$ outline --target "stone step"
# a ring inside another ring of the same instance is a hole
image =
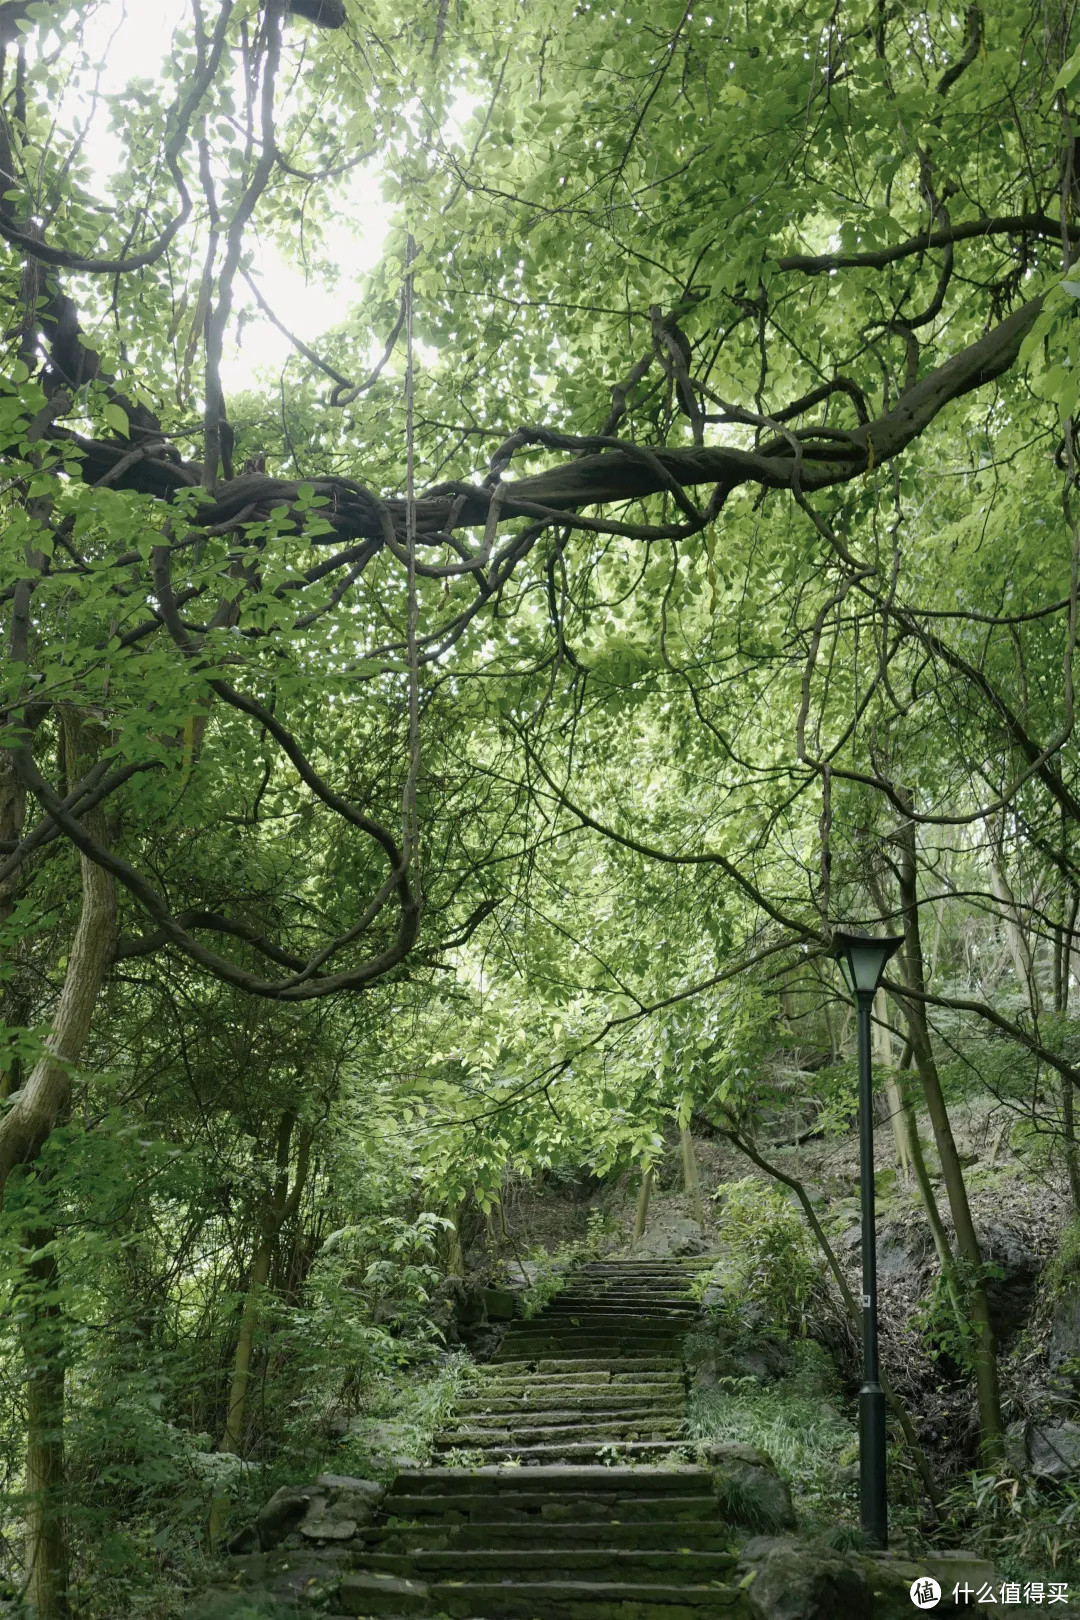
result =
[[[536,1545],[550,1549],[555,1535],[560,1548],[579,1546],[614,1548],[618,1547],[727,1552],[731,1542],[731,1531],[717,1517],[717,1503],[710,1497],[706,1501],[707,1517],[700,1520],[657,1519],[654,1512],[663,1505],[654,1500],[648,1503],[650,1512],[637,1520],[591,1518],[583,1521],[559,1520],[555,1531],[551,1519],[530,1520],[525,1518],[448,1523],[429,1520],[419,1524],[370,1527],[358,1531],[358,1538],[374,1551],[407,1552],[429,1548],[494,1550],[501,1547],[526,1548]],[[697,1499],[679,1498],[681,1506]]]
[[[507,1395],[504,1390],[495,1390],[489,1395],[474,1395],[465,1401],[458,1401],[457,1413],[504,1413],[507,1417],[530,1411],[607,1411],[611,1413],[639,1413],[643,1411],[682,1411],[683,1391],[648,1392],[638,1395],[616,1385],[607,1385],[606,1392],[586,1395],[582,1390],[529,1390],[517,1396]]]
[[[670,1455],[684,1441],[676,1436],[647,1440],[624,1440],[615,1436],[586,1442],[565,1441],[544,1443],[493,1445],[461,1445],[462,1450],[481,1450],[491,1465],[505,1464],[524,1467],[561,1464],[594,1465],[605,1464],[613,1454],[626,1463],[637,1461],[657,1461]]]
[[[639,1323],[643,1326],[673,1327],[682,1328],[696,1321],[699,1313],[693,1308],[682,1310],[674,1306],[661,1310],[651,1304],[647,1306],[630,1304],[619,1306],[594,1304],[588,1307],[570,1301],[563,1303],[556,1301],[544,1314],[530,1319],[530,1326],[540,1321],[571,1322],[586,1326],[632,1323]],[[522,1323],[515,1323],[515,1331],[520,1330]]]
[[[356,1568],[421,1579],[505,1579],[507,1574],[527,1573],[532,1578],[568,1578],[580,1580],[658,1582],[666,1585],[695,1584],[726,1575],[737,1564],[737,1555],[727,1552],[595,1547],[422,1550],[410,1553],[372,1551],[357,1555]]]
[[[614,1395],[641,1396],[661,1400],[670,1395],[682,1395],[685,1381],[681,1372],[649,1372],[638,1377],[624,1372],[614,1379],[604,1372],[584,1372],[576,1377],[570,1372],[556,1372],[549,1374],[534,1373],[531,1377],[515,1377],[505,1380],[490,1374],[477,1386],[480,1395],[505,1396],[509,1401],[519,1395],[558,1395],[573,1396]],[[480,1397],[470,1395],[470,1401]]]
[[[510,1428],[500,1428],[493,1425],[475,1425],[454,1431],[444,1431],[435,1440],[435,1450],[508,1448],[515,1452],[539,1444],[554,1444],[572,1440],[608,1445],[621,1442],[680,1438],[683,1430],[681,1417],[652,1419],[640,1417],[632,1420],[623,1418],[613,1421],[574,1421],[558,1423],[515,1424]]]
[[[558,1430],[574,1426],[606,1431],[625,1425],[629,1428],[678,1425],[683,1420],[684,1410],[682,1402],[660,1412],[650,1403],[631,1409],[581,1411],[567,1407],[511,1412],[508,1419],[501,1419],[496,1412],[461,1415],[456,1429],[439,1431],[443,1433],[460,1433],[510,1429],[517,1435],[536,1430]]]
[[[696,1304],[686,1279],[654,1280],[648,1283],[636,1283],[626,1279],[599,1278],[583,1279],[579,1274],[552,1297],[552,1301],[573,1297],[588,1298],[618,1298],[633,1299],[646,1298]]]
[[[684,1292],[663,1292],[655,1289],[641,1290],[602,1287],[586,1289],[568,1287],[553,1297],[545,1308],[549,1310],[571,1303],[587,1308],[606,1307],[633,1307],[643,1305],[647,1308],[693,1313],[699,1310],[698,1302]]]
[[[385,1527],[387,1533],[398,1529],[411,1531],[419,1525],[443,1530],[463,1526],[495,1526],[538,1527],[546,1536],[561,1535],[563,1525],[595,1523],[600,1528],[609,1526],[613,1520],[623,1525],[679,1522],[690,1526],[718,1524],[718,1503],[710,1488],[703,1488],[698,1495],[602,1497],[598,1495],[536,1490],[487,1495],[438,1494],[398,1495],[388,1506],[395,1524]],[[529,1480],[542,1470],[530,1468],[524,1472]]]
[[[422,1614],[446,1616],[451,1620],[697,1620],[701,1617],[723,1616],[725,1620],[747,1620],[751,1613],[745,1593],[737,1587],[712,1584],[677,1586],[632,1582],[540,1581],[516,1583],[480,1582],[424,1583],[373,1574],[344,1576],[335,1600],[337,1609],[349,1616],[404,1616]]]
[[[697,1270],[716,1265],[721,1256],[709,1254],[674,1256],[663,1259],[637,1259],[630,1257],[615,1259],[584,1261],[575,1271],[574,1276],[620,1273],[642,1276],[652,1273]]]
[[[385,1500],[389,1510],[394,1512],[393,1503],[398,1494],[412,1497],[427,1494],[455,1496],[511,1495],[518,1491],[533,1493],[544,1490],[608,1498],[642,1495],[670,1499],[683,1495],[712,1494],[712,1476],[709,1470],[691,1463],[668,1467],[612,1466],[599,1473],[595,1468],[555,1467],[530,1471],[526,1476],[517,1468],[484,1467],[467,1470],[436,1466],[411,1470],[396,1477]]]
[[[587,1333],[632,1333],[671,1339],[685,1337],[689,1324],[688,1320],[673,1316],[667,1317],[642,1311],[624,1313],[589,1313],[573,1312],[544,1314],[528,1320],[516,1320],[507,1327],[506,1338],[513,1342],[540,1331],[578,1336]]]
[[[639,1346],[625,1339],[613,1338],[600,1341],[584,1339],[575,1345],[573,1340],[559,1341],[548,1336],[508,1347],[515,1359],[549,1357],[568,1362],[588,1363],[602,1358],[612,1361],[621,1361],[625,1370],[630,1371],[638,1358],[665,1363],[671,1371],[680,1370],[683,1364],[681,1341],[675,1344],[652,1341]]]
[[[668,1357],[670,1362],[681,1353],[684,1334],[662,1334],[647,1330],[600,1329],[591,1331],[569,1329],[562,1331],[544,1328],[516,1335],[506,1334],[499,1352],[518,1357],[545,1355],[565,1359],[594,1359],[613,1352],[627,1354],[634,1353],[655,1358]]]
[[[495,1371],[488,1363],[484,1368],[483,1388],[576,1389],[639,1389],[643,1391],[660,1391],[669,1387],[685,1387],[684,1373],[674,1370],[663,1372],[637,1372],[629,1370],[619,1372],[597,1371],[550,1373],[541,1371],[528,1373]]]
[[[513,1429],[514,1424],[551,1424],[555,1422],[638,1422],[654,1417],[660,1422],[684,1416],[687,1406],[682,1395],[664,1396],[664,1400],[651,1400],[648,1395],[634,1402],[611,1397],[607,1400],[594,1396],[593,1400],[568,1400],[564,1394],[559,1400],[519,1401],[470,1401],[470,1405],[458,1406],[456,1417],[458,1429]]]
[[[458,1411],[498,1407],[509,1412],[528,1404],[544,1407],[558,1405],[580,1409],[606,1402],[632,1406],[645,1402],[659,1404],[684,1401],[685,1385],[681,1378],[652,1388],[629,1382],[607,1382],[599,1384],[522,1384],[509,1387],[498,1385],[482,1386],[477,1394],[460,1403]]]
[[[551,1376],[566,1373],[583,1375],[598,1372],[619,1376],[637,1376],[643,1373],[658,1372],[670,1377],[679,1375],[670,1357],[549,1357],[545,1356],[527,1357],[505,1353],[501,1349],[486,1366],[498,1369],[498,1376]]]
[[[557,1303],[540,1315],[529,1319],[516,1319],[512,1327],[516,1333],[524,1326],[534,1326],[539,1322],[550,1322],[557,1325],[573,1323],[583,1326],[637,1323],[682,1331],[697,1323],[700,1313],[695,1309],[681,1310],[674,1306],[661,1310],[650,1304],[600,1305],[596,1303],[587,1306],[569,1301],[563,1304]]]
[[[644,1341],[656,1341],[668,1345],[680,1344],[687,1334],[681,1325],[647,1320],[638,1316],[630,1316],[623,1320],[596,1320],[568,1317],[559,1319],[539,1317],[527,1323],[512,1323],[504,1337],[504,1343],[519,1345],[530,1339],[543,1338],[556,1338],[574,1343],[585,1340],[614,1339],[635,1344]]]

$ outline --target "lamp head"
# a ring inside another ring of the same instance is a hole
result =
[[[839,931],[832,934],[831,955],[839,961],[849,988],[858,996],[873,996],[878,987],[887,962],[904,942],[902,936],[875,937],[862,933]]]

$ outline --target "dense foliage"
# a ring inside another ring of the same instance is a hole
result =
[[[5,0],[0,6],[0,232],[3,256],[0,831],[0,1272],[9,1307],[0,1333],[0,1456],[26,1524],[8,1523],[10,1570],[43,1620],[76,1610],[157,1614],[160,1586],[190,1584],[205,1534],[224,1528],[242,1457],[272,1468],[311,1452],[320,1422],[355,1411],[394,1367],[438,1358],[437,1292],[484,1215],[493,1234],[510,1179],[542,1172],[649,1173],[671,1128],[707,1124],[754,1153],[763,1120],[795,1103],[825,1132],[851,1123],[851,1016],[827,947],[836,922],[905,936],[875,1015],[897,1152],[934,1231],[956,1363],[975,1386],[985,1478],[1001,1477],[1004,1418],[985,1267],[948,1109],[963,1092],[992,1091],[1021,1121],[1040,1173],[1080,1205],[1076,1131],[1080,788],[1074,682],[1080,543],[1076,465],[1080,32],[1070,4],[1015,0],[969,7],[799,0],[735,8],[650,4],[219,0],[172,7],[163,60],[129,60],[124,9],[109,0]],[[824,1284],[813,1250],[780,1224],[769,1238],[800,1256],[793,1331]],[[281,288],[305,284],[337,304],[316,338]],[[375,214],[386,228],[376,263],[355,268]],[[282,340],[280,371],[248,365],[253,345]]]

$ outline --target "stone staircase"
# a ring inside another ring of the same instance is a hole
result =
[[[684,1408],[683,1338],[698,1314],[688,1286],[704,1261],[598,1262],[584,1266],[538,1317],[511,1324],[476,1393],[461,1404],[454,1426],[436,1440],[440,1465],[398,1475],[376,1523],[361,1531],[332,1603],[338,1616],[445,1616],[461,1620],[700,1620],[713,1615],[742,1620],[751,1613],[744,1592],[732,1577],[736,1562],[708,1469],[689,1464],[679,1450]]]

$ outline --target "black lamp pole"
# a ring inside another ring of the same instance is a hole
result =
[[[871,1008],[886,962],[904,941],[898,937],[879,938],[837,931],[832,936],[832,953],[840,963],[857,1003],[860,1137],[860,1182],[862,1237],[862,1310],[863,1382],[859,1396],[860,1477],[860,1514],[862,1531],[870,1544],[884,1550],[888,1544],[885,1397],[879,1381],[872,1072],[871,1067]]]

